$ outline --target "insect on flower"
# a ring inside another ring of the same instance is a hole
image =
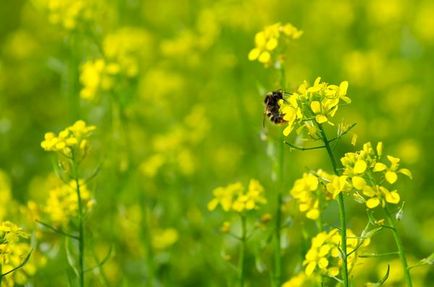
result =
[[[265,124],[265,114],[270,120],[270,121],[276,124],[280,124],[288,122],[283,118],[284,114],[280,112],[279,100],[284,100],[283,96],[284,92],[281,90],[277,90],[267,93],[265,98],[264,101],[265,107],[264,114],[263,127]]]

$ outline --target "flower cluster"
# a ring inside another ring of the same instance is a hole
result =
[[[317,195],[317,191],[319,186],[319,181],[318,177],[313,174],[309,173],[304,173],[302,178],[296,180],[290,192],[293,197],[297,200],[299,204],[299,208],[300,212],[304,213],[307,218],[314,220],[318,219],[320,213],[319,206],[319,199]]]
[[[215,188],[213,192],[214,197],[208,204],[208,209],[211,211],[215,209],[220,205],[225,212],[233,211],[237,213],[241,213],[252,210],[258,209],[260,205],[266,204],[266,199],[263,195],[264,189],[260,183],[256,179],[251,179],[247,190],[245,190],[243,184],[239,182],[227,185],[228,186]]]
[[[197,170],[195,155],[193,151],[194,147],[198,145],[204,138],[209,128],[209,122],[207,118],[205,109],[201,106],[195,106],[189,114],[184,118],[182,123],[176,125],[167,132],[155,136],[152,140],[152,146],[153,152],[140,164],[140,169],[143,174],[148,177],[155,177],[161,171],[171,166],[186,176],[192,175]]]
[[[380,205],[384,207],[386,203],[397,204],[400,202],[400,196],[396,189],[393,189],[393,185],[397,182],[398,174],[402,174],[410,178],[413,177],[409,169],[399,167],[400,159],[389,155],[386,156],[387,160],[383,157],[383,147],[382,142],[378,142],[375,151],[370,142],[364,144],[362,150],[355,152],[346,153],[344,157],[341,158],[341,162],[344,168],[343,175],[347,177],[353,188],[356,198],[365,202],[366,206],[371,209]]]
[[[89,146],[88,141],[89,137],[95,129],[95,126],[87,126],[85,122],[81,120],[75,122],[72,126],[68,127],[63,130],[57,135],[51,132],[46,133],[42,142],[41,146],[44,150],[56,152],[68,158],[75,156],[78,158],[86,154]]]
[[[287,122],[287,126],[283,132],[286,137],[296,128],[298,133],[306,129],[311,137],[317,138],[317,125],[325,123],[334,124],[330,121],[335,115],[341,102],[350,103],[351,101],[347,95],[348,81],[340,82],[340,85],[330,85],[322,81],[319,76],[311,87],[306,81],[298,87],[296,92],[279,101],[280,111],[283,115],[283,119]]]
[[[351,191],[351,186],[347,181],[347,176],[338,176],[330,174],[322,170],[315,171],[317,172],[304,173],[302,178],[296,180],[290,192],[291,196],[298,201],[300,212],[305,213],[306,217],[312,220],[318,219],[320,215],[320,201],[323,199],[328,200],[335,199],[340,192],[347,192]]]
[[[70,181],[69,183],[57,186],[50,190],[48,199],[44,208],[44,212],[49,216],[51,222],[56,226],[61,225],[65,226],[69,223],[71,219],[76,217],[78,213],[78,206],[77,201],[78,201],[76,189],[77,186],[75,181]],[[91,196],[90,192],[84,182],[81,180],[79,181],[80,193],[81,201],[83,206],[89,211],[95,203]]]
[[[325,276],[334,277],[339,275],[342,262],[340,249],[341,236],[338,229],[334,229],[328,232],[322,232],[318,234],[312,239],[311,246],[306,255],[303,264],[305,267],[305,274],[309,276],[315,272]],[[365,239],[357,238],[351,230],[347,229],[347,251],[348,257],[347,257],[349,269],[351,270],[355,263],[357,258],[357,250],[361,247],[365,247],[370,244],[370,239]]]
[[[293,39],[297,39],[301,36],[303,32],[299,30],[290,23],[283,25],[281,23],[278,23],[265,27],[263,31],[258,32],[255,36],[255,47],[249,52],[248,57],[249,61],[253,61],[257,60],[262,63],[266,66],[269,66],[273,61],[273,52],[278,48],[282,41]]]
[[[81,98],[91,101],[96,99],[101,91],[104,92],[111,91],[115,85],[122,79],[131,79],[137,76],[139,71],[139,61],[143,56],[146,47],[150,45],[150,37],[144,30],[133,28],[123,28],[105,37],[103,44],[104,57],[89,60],[81,65],[80,81],[83,87],[80,92]]]
[[[83,86],[82,90],[80,92],[80,96],[85,100],[94,100],[99,90],[106,91],[110,90],[113,86],[113,77],[120,73],[120,68],[118,64],[114,63],[107,63],[103,58],[95,60],[90,60],[84,63],[81,67],[80,81]]]
[[[79,22],[89,17],[89,8],[86,6],[89,6],[89,1],[79,0],[35,0],[36,4],[44,9],[48,10],[49,20],[53,25],[58,25],[67,30],[73,30],[78,26]]]
[[[1,271],[3,274],[19,266],[24,263],[31,250],[30,245],[26,242],[20,240],[29,238],[29,235],[19,227],[13,223],[8,221],[5,221],[0,224],[0,259]],[[6,277],[3,283],[6,286],[16,286],[13,284],[24,284],[28,275],[32,275],[35,271],[34,268],[26,268],[26,265],[25,266],[15,271],[14,273]],[[22,272],[22,268],[25,268],[25,272]],[[19,272],[19,276],[15,275]]]

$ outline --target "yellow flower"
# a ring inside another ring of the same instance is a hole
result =
[[[95,129],[95,126],[87,126],[85,122],[81,120],[77,121],[71,126],[63,130],[57,135],[51,132],[45,133],[44,139],[41,143],[41,146],[44,150],[56,152],[60,154],[69,158],[74,155],[75,156],[80,157],[85,155],[87,151],[88,147],[88,142],[87,140]]]
[[[273,60],[273,51],[275,51],[281,43],[283,41],[291,39],[297,39],[301,36],[303,32],[299,30],[291,24],[281,25],[281,23],[278,23],[265,27],[263,31],[258,32],[255,36],[255,47],[249,52],[248,57],[249,61],[253,61],[257,60],[267,66],[271,64]]]
[[[306,81],[300,85],[296,92],[279,101],[280,111],[287,122],[287,126],[282,133],[287,137],[295,128],[298,134],[306,129],[309,136],[313,138],[317,138],[317,131],[314,127],[317,125],[327,123],[333,125],[331,120],[335,115],[341,102],[350,103],[351,101],[347,96],[348,82],[344,81],[339,86],[335,85],[330,85],[322,81],[319,76],[311,87]]]
[[[348,177],[346,176],[340,176],[333,175],[331,178],[330,182],[326,184],[327,190],[331,195],[334,200],[341,192],[344,192],[352,189],[350,185],[347,181]]]
[[[244,213],[242,212],[258,209],[260,205],[266,204],[266,200],[263,195],[264,189],[260,183],[256,179],[251,179],[248,187],[247,191],[244,190],[244,186],[239,182],[229,185],[225,187],[219,187],[214,189],[213,193],[214,197],[208,204],[208,209],[211,211],[218,207],[220,205],[225,212],[232,211],[239,213]]]
[[[317,190],[319,186],[319,182],[318,177],[310,173],[304,173],[302,178],[295,181],[294,185],[290,192],[293,197],[297,200],[299,204],[299,208],[300,212],[304,213],[307,218],[314,220],[318,219],[320,213],[319,206],[319,200],[317,196]]]
[[[80,82],[83,86],[80,92],[80,96],[85,100],[93,101],[98,98],[99,94],[103,92],[111,91],[115,85],[116,81],[119,81],[119,77],[123,77],[127,79],[131,79],[137,76],[139,72],[141,60],[145,56],[143,51],[146,51],[151,41],[150,37],[146,31],[136,28],[126,27],[106,36],[103,43],[104,58],[101,58],[89,60],[81,65]]]
[[[235,194],[242,193],[243,188],[242,183],[238,182],[229,185],[225,187],[219,187],[215,189],[214,189],[213,193],[214,197],[208,204],[208,208],[211,212],[212,211],[220,204],[224,211],[229,211],[232,207],[233,202],[233,198]]]
[[[354,192],[354,197],[357,201],[364,202],[368,208],[372,209],[378,206],[385,207],[386,203],[397,204],[400,202],[400,196],[396,189],[391,191],[384,184],[384,179],[389,185],[394,185],[397,181],[399,172],[411,178],[412,176],[410,170],[403,168],[399,168],[400,159],[389,155],[387,157],[390,164],[389,166],[382,162],[383,146],[382,142],[378,143],[374,151],[370,142],[364,144],[362,150],[355,152],[347,153],[341,159],[344,169],[343,174],[349,178]]]
[[[81,67],[80,81],[83,86],[80,92],[80,96],[85,100],[91,101],[96,99],[100,90],[105,91],[110,90],[113,85],[113,79],[111,76],[118,74],[119,68],[116,64],[107,64],[104,59],[97,59],[85,62]]]
[[[87,19],[90,12],[90,1],[78,0],[36,0],[35,2],[42,8],[47,10],[50,22],[55,25],[58,25],[68,31],[76,29],[78,25],[82,22]]]
[[[400,202],[400,197],[396,190],[392,191],[390,191],[386,188],[382,186],[378,186],[378,185],[372,187],[367,185],[363,188],[362,192],[362,194],[369,198],[366,200],[366,206],[371,209],[376,207],[381,204],[382,207],[384,207],[386,203],[397,204]]]
[[[397,173],[400,173],[412,178],[412,174],[411,174],[410,170],[403,168],[404,169],[399,169],[399,165],[400,159],[389,155],[387,157],[390,163],[390,165],[388,168],[385,163],[377,162],[375,165],[373,171],[376,172],[384,172],[384,176],[387,181],[391,184],[393,184],[397,181],[398,177]]]
[[[34,273],[35,266],[25,261],[31,250],[30,244],[21,240],[29,238],[29,235],[19,227],[13,223],[8,221],[0,222],[0,258],[1,272],[5,273],[10,271],[24,263],[26,264],[9,275],[4,278],[2,282],[5,286],[14,286],[17,284],[21,285],[26,283],[28,277]]]
[[[232,207],[233,210],[239,213],[249,210],[257,209],[261,205],[266,204],[266,199],[262,196],[264,189],[257,180],[251,178],[247,192],[238,194],[238,197],[234,201]]]
[[[49,191],[49,195],[47,201],[43,210],[49,217],[53,225],[67,225],[70,221],[72,219],[76,217],[78,213],[78,206],[77,204],[78,200],[76,190],[76,181],[70,181],[69,184],[63,184],[53,188]],[[91,197],[90,192],[84,182],[81,180],[79,181],[80,189],[80,194],[82,203],[85,208],[85,211],[89,211],[92,207],[94,205],[94,201]]]
[[[314,272],[325,276],[335,277],[339,275],[342,262],[342,257],[339,250],[341,240],[341,236],[337,228],[327,232],[321,232],[312,239],[311,246],[306,255],[303,264],[305,267],[305,274],[310,277]],[[369,244],[369,240],[358,239],[351,230],[347,229],[347,251],[349,255],[347,259],[350,271],[357,258],[357,252],[352,252],[360,245],[364,247]]]

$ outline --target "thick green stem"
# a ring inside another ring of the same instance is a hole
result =
[[[397,247],[401,263],[404,273],[405,280],[408,287],[412,287],[412,280],[405,253],[400,236],[399,236],[395,222],[386,206],[384,209],[385,210],[386,216],[388,223],[392,228],[392,232],[394,239],[395,243]]]
[[[245,277],[245,254],[247,235],[246,222],[246,218],[245,216],[241,214],[240,216],[241,220],[241,235],[240,239],[241,243],[240,251],[239,264],[239,285],[240,287],[244,287]]]
[[[79,285],[80,287],[84,287],[84,232],[83,213],[83,209],[81,197],[79,178],[77,163],[74,157],[73,158],[73,165],[74,179],[76,187],[77,202],[78,210],[79,232],[78,238],[79,248],[78,257],[79,255]]]
[[[338,203],[341,234],[342,270],[342,278],[344,286],[347,287],[349,286],[348,270],[347,255],[347,247],[346,220],[344,199],[342,193],[339,193],[337,201]],[[337,162],[335,158],[328,139],[326,134],[322,126],[318,124],[319,129],[330,160],[335,174],[340,176],[337,166]]]

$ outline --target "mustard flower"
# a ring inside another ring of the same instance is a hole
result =
[[[342,102],[347,104],[351,102],[350,98],[347,96],[348,82],[344,81],[337,85],[330,85],[322,81],[319,76],[311,87],[306,81],[300,85],[296,92],[279,101],[280,110],[287,125],[283,132],[286,137],[296,128],[298,134],[305,131],[313,138],[317,137],[317,125],[327,123],[334,126],[332,120]]]
[[[119,73],[120,68],[118,64],[114,63],[107,63],[104,59],[100,58],[95,60],[90,60],[86,62],[81,66],[80,81],[83,86],[80,92],[80,96],[85,100],[91,101],[96,99],[99,91],[108,91],[113,87],[114,81],[113,77]]]
[[[259,60],[258,61],[263,64],[268,67],[273,61],[273,53],[284,41],[296,39],[300,38],[303,32],[299,30],[290,23],[283,25],[280,23],[275,23],[275,24],[267,26],[260,32],[256,33],[255,38],[255,47],[249,53],[247,58],[251,61]]]
[[[374,150],[370,142],[364,144],[360,151],[347,153],[341,158],[341,162],[344,168],[342,176],[346,176],[352,187],[356,198],[364,202],[368,208],[374,208],[380,206],[385,207],[386,203],[397,204],[400,202],[400,196],[394,185],[398,179],[398,174],[403,174],[410,178],[412,177],[410,170],[403,168],[399,168],[400,159],[389,155],[386,156],[387,162],[384,161],[383,152],[383,145],[380,141]]]
[[[48,15],[48,19],[51,24],[59,26],[68,31],[76,29],[79,25],[82,22],[89,19],[91,14],[91,9],[90,5],[91,1],[79,0],[34,0],[36,6],[41,8],[47,11]]]
[[[85,100],[92,101],[97,100],[101,92],[112,91],[117,83],[123,79],[134,79],[138,74],[140,60],[144,57],[143,53],[150,44],[150,37],[147,32],[141,29],[127,27],[118,30],[106,36],[103,42],[104,58],[90,59],[81,65],[80,82],[82,86],[80,93],[81,98]]]
[[[305,267],[305,273],[308,277],[315,273],[320,274],[324,276],[335,277],[339,275],[342,262],[342,257],[339,248],[340,248],[341,236],[338,229],[334,229],[328,232],[321,232],[312,239],[310,248],[306,254],[303,264]],[[349,269],[353,267],[357,259],[357,253],[356,248],[364,247],[371,243],[369,239],[358,239],[351,230],[347,229],[347,253],[350,254],[347,258]]]
[[[41,143],[41,147],[46,151],[51,151],[56,152],[60,154],[69,158],[74,155],[79,157],[85,155],[87,151],[89,146],[88,139],[92,133],[95,129],[95,126],[87,126],[85,122],[81,120],[75,122],[72,126],[68,127],[63,130],[57,135],[51,132],[45,133],[44,139]]]
[[[230,184],[224,187],[219,187],[214,189],[213,193],[214,197],[208,204],[208,208],[210,211],[214,210],[220,205],[225,212],[233,211],[237,213],[241,213],[252,210],[258,209],[262,205],[266,203],[266,199],[263,195],[264,189],[260,183],[256,179],[251,179],[248,186],[247,191],[241,182]]]
[[[8,221],[0,222],[0,264],[2,267],[2,273],[8,272],[4,266],[10,266],[9,270],[12,269],[22,263],[28,253],[21,258],[21,247],[23,247],[19,245],[21,239],[26,239],[30,236],[19,227],[13,223]],[[28,245],[27,253],[30,252],[30,248]],[[12,264],[16,264],[16,266],[11,266]]]
[[[319,181],[318,177],[310,173],[304,173],[302,178],[296,180],[293,187],[290,192],[293,197],[299,202],[299,208],[300,212],[305,213],[306,217],[310,219],[314,220],[318,219],[320,213],[319,206],[319,200],[317,196],[317,192],[319,185]]]
[[[308,219],[315,220],[319,218],[320,214],[320,199],[328,200],[335,199],[338,194],[342,192],[347,192],[352,189],[345,176],[338,176],[330,174],[322,170],[315,171],[317,172],[304,173],[302,178],[296,180],[290,192],[291,196],[299,203],[299,211],[305,214]]]
[[[233,203],[232,208],[235,211],[239,213],[249,210],[253,210],[266,203],[266,199],[263,196],[264,189],[258,181],[254,179],[251,179],[248,188],[247,192],[238,194],[238,195]]]
[[[54,188],[49,191],[49,195],[47,201],[43,210],[49,217],[51,222],[55,225],[61,225],[65,226],[74,218],[78,215],[78,207],[77,202],[78,200],[76,190],[76,181],[71,181],[67,184],[63,184],[58,186]],[[82,205],[86,208],[85,212],[91,209],[95,202],[91,197],[91,194],[83,180],[79,180],[80,190],[80,194]]]
[[[4,274],[24,264],[25,265],[2,278],[2,286],[11,287],[19,285],[26,285],[29,279],[36,271],[37,267],[34,261],[35,254],[33,253],[31,258],[29,260],[29,256],[32,249],[29,243],[26,239],[30,236],[19,227],[13,223],[8,221],[0,222],[0,258],[1,272]],[[37,265],[44,265],[44,257],[38,259]]]

